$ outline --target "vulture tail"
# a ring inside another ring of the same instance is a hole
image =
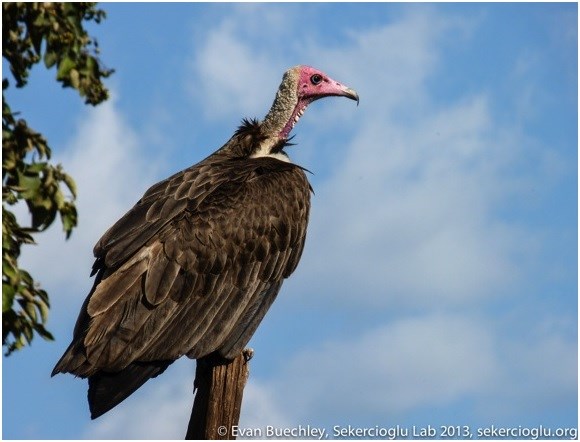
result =
[[[118,372],[107,372],[101,371],[88,377],[89,382],[88,399],[91,415],[91,419],[95,419],[107,412],[123,401],[140,387],[148,380],[155,377],[164,372],[167,367],[174,361],[167,359],[166,361],[134,362]]]

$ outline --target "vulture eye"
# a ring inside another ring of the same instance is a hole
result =
[[[319,74],[313,74],[310,78],[311,82],[313,85],[317,85],[322,82],[323,77]]]

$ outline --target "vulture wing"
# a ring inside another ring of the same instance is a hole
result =
[[[235,357],[247,343],[278,293],[284,279],[295,270],[303,249],[309,209],[310,188],[303,170],[295,165],[267,157],[246,161],[231,159],[214,163],[210,157],[198,165],[179,173],[149,189],[141,200],[102,237],[95,247],[96,262],[92,272],[97,273],[95,284],[84,304],[75,328],[73,341],[52,373],[69,372],[89,379],[89,397],[93,418],[107,411],[140,387],[146,380],[159,374],[174,360],[185,354],[194,359],[216,351],[226,358]]]

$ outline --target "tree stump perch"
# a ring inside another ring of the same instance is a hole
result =
[[[247,349],[233,360],[227,360],[216,354],[212,354],[197,360],[196,374],[194,383],[194,387],[196,392],[191,415],[186,435],[186,440],[198,440],[235,439],[231,432],[232,427],[238,425],[244,388],[249,375],[249,361],[253,354],[253,350]]]

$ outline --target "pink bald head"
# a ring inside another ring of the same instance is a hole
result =
[[[355,91],[332,79],[322,72],[309,66],[300,65],[289,69],[284,75],[272,107],[263,122],[262,126],[264,134],[269,134],[280,139],[287,139],[291,131],[309,104],[318,99],[331,96],[341,96],[356,100],[358,105],[359,97]]]
[[[298,94],[299,100],[303,100],[309,103],[320,98],[331,96],[341,96],[356,100],[358,105],[359,99],[358,94],[353,90],[338,82],[332,79],[324,73],[312,67],[303,65],[293,68],[298,70],[299,77],[298,84]]]

